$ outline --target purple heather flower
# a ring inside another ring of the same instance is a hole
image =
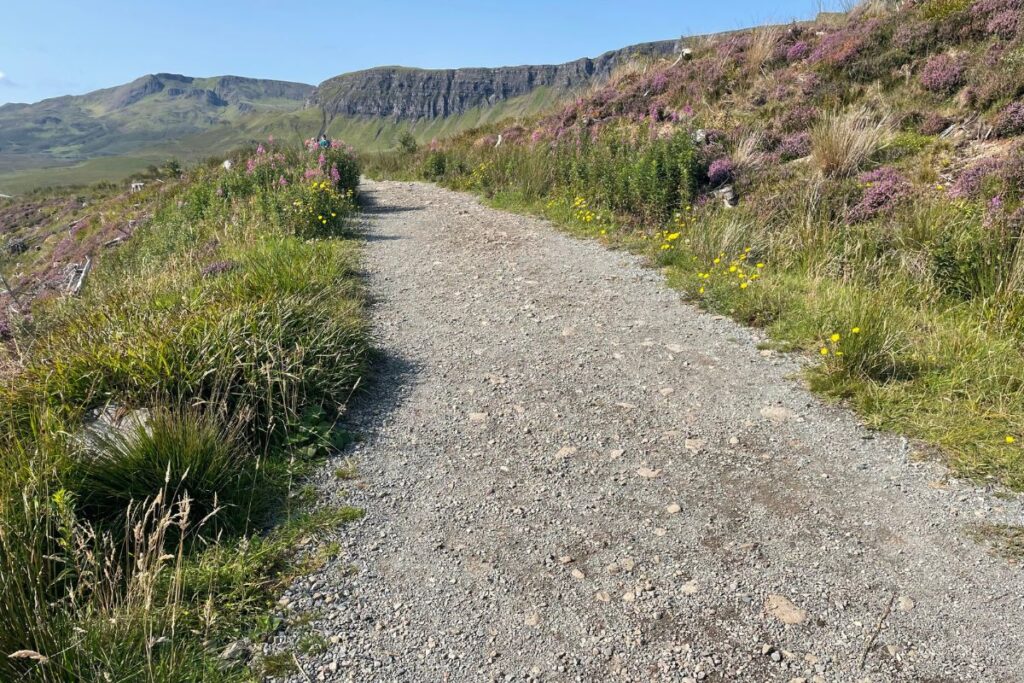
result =
[[[950,197],[956,199],[967,199],[975,197],[980,193],[987,179],[998,172],[1002,166],[1000,160],[993,158],[986,158],[976,163],[962,172],[948,192]]]
[[[848,218],[853,222],[859,222],[869,220],[879,215],[888,213],[897,205],[911,195],[912,185],[897,171],[891,167],[882,167],[875,170],[862,174],[858,178],[863,190],[859,202],[849,210]]]
[[[811,151],[811,137],[809,133],[805,131],[801,131],[786,136],[780,143],[777,151],[782,161],[789,161],[808,156]]]
[[[1017,101],[1009,104],[1001,111],[997,118],[994,128],[994,132],[997,136],[1006,137],[1024,133],[1024,101]]]
[[[718,186],[730,181],[734,177],[735,169],[735,165],[731,158],[725,157],[721,157],[711,162],[708,171],[708,176],[709,184],[713,186]]]
[[[788,62],[797,62],[806,59],[809,55],[811,50],[809,44],[805,41],[798,41],[787,49],[785,57]]]
[[[964,66],[961,60],[948,55],[937,55],[928,60],[921,72],[920,81],[924,88],[932,92],[948,94],[957,90],[964,82]]]

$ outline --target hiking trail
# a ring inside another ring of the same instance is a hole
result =
[[[847,409],[827,405],[797,380],[801,358],[757,350],[762,334],[686,304],[636,257],[566,236],[542,220],[491,210],[472,197],[421,183],[365,182],[367,243],[365,254],[380,363],[378,380],[350,416],[362,440],[313,479],[326,503],[364,507],[365,519],[337,530],[341,552],[320,570],[295,582],[282,600],[282,610],[308,615],[326,647],[297,657],[302,669],[289,680],[368,681],[933,681],[1024,682],[1024,571],[971,537],[977,523],[1024,522],[1024,506],[954,479],[937,463],[915,459],[905,438],[868,431]],[[303,631],[296,627],[277,635],[273,648],[294,651]],[[340,480],[333,471],[351,456],[357,465],[356,480]]]

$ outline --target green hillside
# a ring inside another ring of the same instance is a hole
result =
[[[241,146],[271,137],[294,143],[319,133],[324,124],[322,111],[315,108],[287,111],[276,110],[267,105],[267,110],[233,114],[206,125],[204,129],[169,141],[161,138],[169,133],[155,125],[145,133],[152,136],[152,142],[130,152],[70,162],[42,154],[11,156],[3,155],[0,161],[0,193],[19,194],[39,187],[86,184],[102,181],[119,181],[173,158],[186,162],[192,162],[227,153]],[[343,140],[365,153],[394,149],[400,136],[407,131],[424,143],[493,122],[542,113],[557,103],[562,94],[548,87],[540,87],[527,95],[445,118],[404,121],[366,117],[340,117],[328,122],[326,130],[331,137]],[[145,104],[145,110],[160,109],[160,101]],[[128,144],[123,140],[106,148],[112,150]],[[163,115],[168,115],[169,109],[162,108]],[[141,134],[131,139],[138,141]]]

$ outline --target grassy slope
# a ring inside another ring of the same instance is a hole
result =
[[[269,609],[279,589],[298,568],[292,561],[301,539],[303,563],[316,562],[315,532],[358,516],[358,510],[342,509],[312,517],[305,514],[297,479],[342,433],[334,429],[336,418],[363,372],[368,352],[362,289],[357,275],[359,244],[346,228],[359,171],[341,151],[331,153],[343,170],[337,189],[329,179],[303,180],[314,154],[274,150],[253,158],[254,173],[246,173],[246,158],[236,159],[235,171],[204,167],[130,197],[90,195],[90,208],[104,220],[83,222],[79,237],[86,242],[109,224],[122,225],[141,211],[148,216],[120,248],[92,252],[97,261],[80,298],[36,301],[31,316],[13,314],[12,330],[3,329],[5,364],[0,416],[0,652],[25,652],[25,657],[0,657],[0,680],[242,680],[251,677],[245,666],[225,666],[216,659],[221,648],[242,636],[259,639],[277,628]],[[84,440],[83,425],[93,409],[107,405],[150,411],[147,431],[126,422],[122,433]],[[70,211],[82,210],[79,202],[46,202],[41,200],[62,236]],[[280,674],[281,661],[259,664]],[[264,534],[268,521],[283,523]]]
[[[45,168],[0,169],[0,193],[16,194],[47,186],[85,185],[101,181],[120,181],[173,157],[188,162],[223,154],[242,145],[271,136],[295,144],[316,134],[322,125],[322,113],[316,109],[299,111],[261,111],[227,118],[204,131],[183,136],[179,139],[141,148],[129,154],[98,158],[70,165]],[[339,118],[330,123],[327,130],[332,137],[343,140],[361,151],[381,151],[395,147],[400,136],[408,130],[422,143],[510,117],[532,116],[553,106],[561,95],[544,86],[525,96],[501,102],[491,107],[473,109],[463,114],[442,119],[409,122],[369,118]]]
[[[852,14],[785,31],[769,28],[693,42],[693,61],[623,71],[611,83],[552,116],[533,121],[524,133],[500,123],[458,136],[434,150],[369,157],[370,173],[430,179],[482,193],[500,206],[544,214],[579,234],[649,255],[691,300],[751,324],[766,326],[782,348],[805,349],[821,360],[808,375],[814,388],[853,404],[873,426],[901,431],[937,445],[957,473],[1024,489],[1024,247],[1020,247],[1024,177],[1024,119],[1010,103],[1024,94],[1024,72],[1012,67],[1024,52],[1019,3],[930,0],[895,12],[870,3]],[[728,181],[740,195],[739,207],[727,209],[713,192]],[[493,145],[499,131],[516,144]]]

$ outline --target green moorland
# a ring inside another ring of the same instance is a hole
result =
[[[957,474],[1024,490],[1024,104],[1024,10],[1016,0],[926,0],[912,3],[865,2],[848,14],[822,17],[814,24],[759,29],[691,41],[692,58],[630,66],[582,99],[549,116],[486,126],[425,147],[407,139],[403,151],[366,155],[367,173],[379,177],[426,179],[482,194],[497,206],[545,215],[576,234],[648,255],[690,301],[767,329],[778,348],[805,350],[814,360],[806,374],[813,388],[850,404],[874,427],[899,431],[932,444]],[[732,191],[740,201],[728,207],[723,194]]]
[[[324,558],[316,548],[318,531],[360,516],[350,507],[310,513],[301,477],[319,457],[349,437],[335,426],[365,371],[369,357],[363,290],[358,276],[359,242],[351,227],[359,169],[351,150],[333,149],[324,154],[270,145],[234,159],[234,167],[202,166],[137,194],[102,197],[89,207],[99,218],[88,231],[145,214],[131,238],[100,253],[79,297],[37,298],[31,316],[15,317],[2,325],[4,371],[0,394],[0,680],[51,681],[230,681],[281,670],[289,662],[257,657],[255,669],[218,657],[226,646],[246,637],[256,644],[279,626],[270,607],[289,577]],[[95,415],[123,416],[118,429]]]
[[[0,193],[16,195],[44,187],[86,185],[103,181],[118,181],[138,174],[173,157],[185,163],[195,162],[271,137],[292,144],[316,134],[325,123],[321,109],[311,108],[297,111],[265,109],[225,118],[200,130],[175,137],[173,128],[160,129],[159,119],[153,120],[152,141],[143,144],[135,140],[136,146],[124,152],[76,161],[61,161],[41,156],[0,158]],[[336,117],[326,123],[326,131],[332,138],[344,140],[361,151],[379,151],[395,148],[400,138],[407,133],[424,143],[469,129],[514,117],[534,116],[555,106],[562,94],[547,87],[539,87],[527,95],[502,101],[488,107],[477,107],[451,117],[406,121],[369,117]]]

